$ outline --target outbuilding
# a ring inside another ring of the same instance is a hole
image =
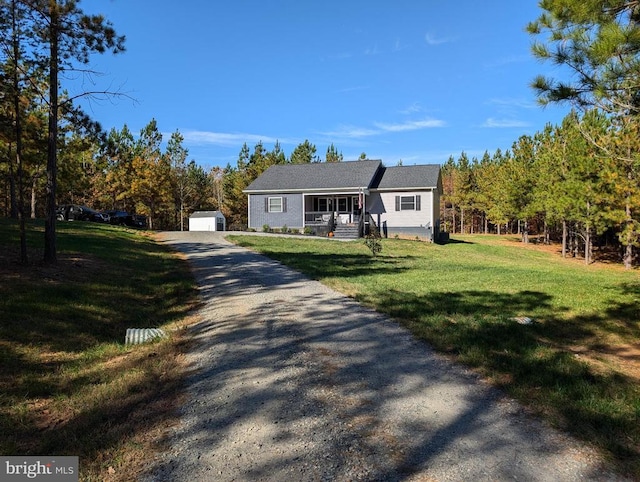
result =
[[[189,218],[189,231],[226,231],[226,217],[219,211],[195,211]]]

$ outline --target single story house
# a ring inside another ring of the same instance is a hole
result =
[[[248,227],[260,231],[266,224],[271,228],[288,227],[312,232],[319,235],[351,231],[354,237],[362,236],[372,227],[377,227],[383,236],[405,235],[416,236],[433,241],[440,231],[440,200],[442,185],[439,165],[421,165],[385,167],[381,160],[362,160],[346,162],[272,165],[244,190],[248,197]]]
[[[195,211],[189,218],[189,231],[226,231],[226,217],[219,211]]]

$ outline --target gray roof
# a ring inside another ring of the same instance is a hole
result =
[[[245,192],[286,192],[324,190],[343,190],[365,188],[369,188],[375,180],[376,174],[382,164],[380,160],[363,160],[332,163],[288,164],[271,166],[245,189]]]
[[[382,168],[380,175],[372,187],[381,190],[393,190],[417,188],[435,188],[439,186],[440,166],[435,164],[430,165],[399,166]]]
[[[221,217],[219,216],[224,217],[224,215],[219,211],[196,211],[190,215],[190,218],[202,218]]]

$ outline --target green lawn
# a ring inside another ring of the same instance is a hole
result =
[[[383,252],[375,258],[361,241],[347,243],[323,240],[249,236],[232,237],[234,242],[263,253],[303,272],[394,318],[441,351],[478,370],[495,383],[558,426],[597,446],[625,472],[640,478],[640,277],[637,271],[625,271],[616,267],[600,265],[588,266],[496,236],[460,236],[445,246],[405,240],[383,240]],[[530,317],[535,322],[528,326],[514,321],[514,317]]]
[[[110,470],[118,474],[117,480],[135,480],[136,470],[147,464],[149,444],[168,418],[173,416],[171,401],[180,395],[182,379],[181,353],[183,342],[180,329],[197,300],[195,286],[186,264],[144,232],[112,226],[81,222],[58,222],[58,263],[53,266],[42,265],[43,224],[31,221],[28,226],[29,266],[19,266],[17,222],[0,219],[0,429],[0,455],[80,455],[80,480],[104,480]],[[168,339],[135,348],[124,345],[126,328],[160,327],[171,333]]]

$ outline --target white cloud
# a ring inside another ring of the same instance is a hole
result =
[[[282,144],[294,144],[297,142],[289,139],[278,138],[270,136],[245,133],[228,133],[201,131],[186,131],[183,135],[186,143],[191,143],[197,145],[214,145],[226,147],[232,147],[240,145],[244,143],[253,144],[260,142],[267,143],[274,143],[278,141]]]
[[[354,126],[342,125],[344,126],[339,126],[337,130],[328,132],[324,132],[321,134],[328,137],[332,137],[350,139],[355,139],[377,135],[380,131],[373,129],[365,128]]]
[[[409,46],[408,44],[403,44],[400,39],[396,39],[396,41],[394,47],[394,51],[396,52],[404,50],[410,47]]]
[[[323,132],[319,134],[330,138],[347,139],[357,139],[379,135],[391,132],[401,132],[432,128],[444,127],[446,124],[443,120],[429,118],[421,120],[390,124],[377,122],[373,124],[375,128],[354,126],[350,125],[341,125],[336,131]]]
[[[489,104],[496,105],[503,107],[512,107],[525,109],[529,109],[538,108],[539,106],[534,102],[529,101],[525,99],[511,98],[493,98],[488,101]]]
[[[526,122],[513,119],[504,119],[488,118],[482,125],[481,127],[488,128],[519,128],[528,127],[531,125]]]
[[[369,55],[377,55],[381,53],[382,52],[378,49],[378,45],[376,45],[372,48],[369,48],[365,49],[364,54],[368,56]]]
[[[423,109],[419,103],[417,102],[416,102],[404,109],[399,111],[400,114],[407,115],[412,114],[419,113],[423,111]]]
[[[450,37],[438,37],[431,33],[426,33],[425,36],[425,40],[427,44],[432,46],[439,45],[447,43],[454,41],[454,38]]]
[[[445,122],[441,120],[437,119],[423,119],[425,120],[414,121],[410,121],[398,124],[375,123],[375,126],[383,131],[388,132],[397,132],[417,130],[421,129],[442,127],[445,126]]]

